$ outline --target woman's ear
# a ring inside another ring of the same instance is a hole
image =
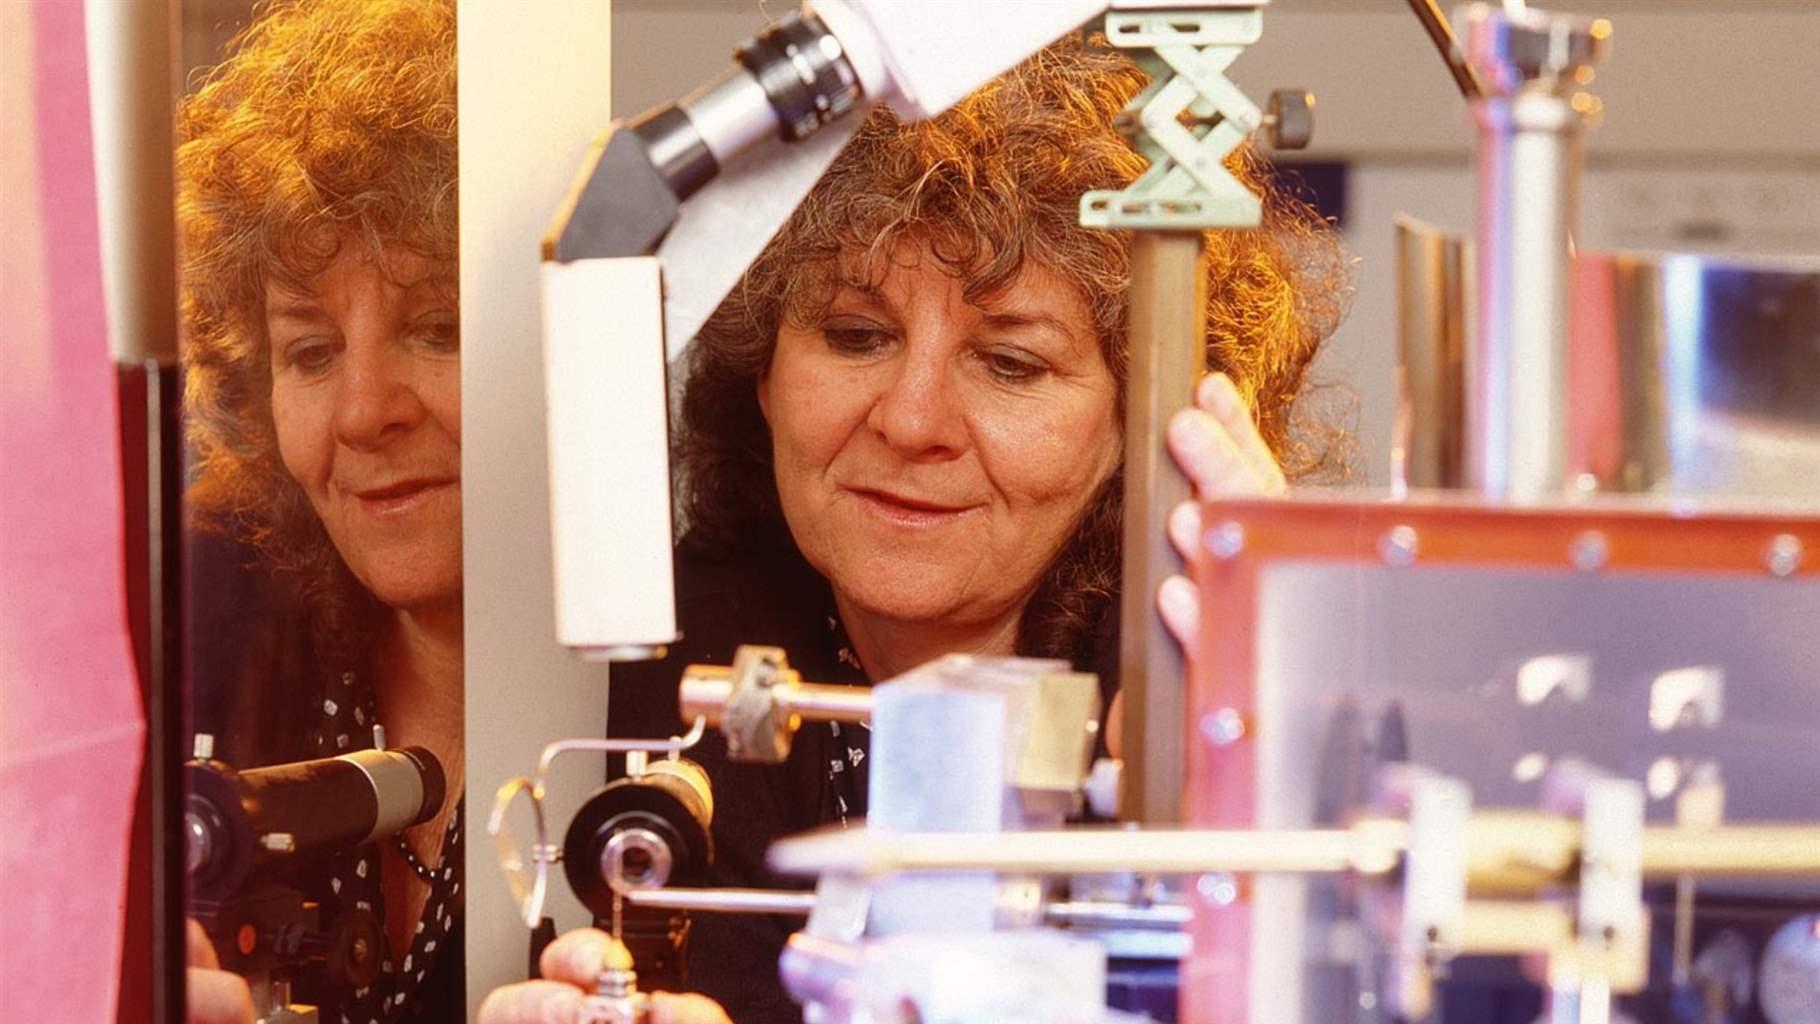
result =
[[[770,395],[769,391],[770,371],[770,365],[768,364],[757,380],[756,387],[757,399],[762,415],[768,427],[770,423]]]

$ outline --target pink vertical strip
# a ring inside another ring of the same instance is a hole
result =
[[[32,325],[9,340],[23,372],[0,373],[0,871],[7,893],[0,919],[0,990],[7,1006],[40,1021],[101,1022],[114,1020],[130,815],[144,734],[125,615],[122,505],[115,387],[103,304],[82,3],[36,0],[7,18],[11,28],[29,20],[30,31],[0,33],[0,58],[30,89],[5,89],[4,124],[29,125],[34,144],[0,150],[0,161],[35,163],[5,168],[4,181],[37,183],[34,191],[3,198],[32,212],[17,219],[25,237],[6,237],[8,272],[31,280],[6,286],[5,320]]]
[[[1186,723],[1187,777],[1184,792],[1184,826],[1191,828],[1218,829],[1254,828],[1257,824],[1257,704],[1256,700],[1257,566],[1249,559],[1218,560],[1200,550],[1193,573],[1202,595],[1201,656],[1190,667],[1191,689]],[[1218,892],[1193,894],[1192,952],[1182,967],[1178,1018],[1186,1024],[1251,1024],[1251,949],[1253,940],[1250,879],[1241,877],[1229,896]],[[1245,726],[1242,735],[1222,745],[1211,740],[1198,726],[1206,717],[1222,710],[1232,711]],[[1204,505],[1204,522],[1218,522],[1218,506]]]

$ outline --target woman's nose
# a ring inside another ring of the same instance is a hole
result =
[[[918,351],[914,339],[903,356],[889,364],[883,389],[869,411],[868,424],[897,454],[910,459],[937,459],[953,457],[964,448],[965,431],[961,407],[948,363],[938,353]]]
[[[390,345],[350,343],[344,356],[344,372],[337,398],[334,425],[338,440],[349,447],[367,449],[382,446],[394,435],[407,431],[424,416],[424,408],[415,391],[408,364],[409,357]]]

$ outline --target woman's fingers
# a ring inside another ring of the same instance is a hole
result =
[[[186,966],[219,970],[220,965],[216,952],[202,925],[193,918],[186,918]]]
[[[586,994],[574,984],[545,979],[519,983],[495,989],[486,996],[478,1012],[478,1024],[573,1024],[580,1019]],[[730,1018],[716,1002],[702,995],[690,993],[652,993],[649,1002],[651,1024],[731,1024]]]
[[[478,1011],[478,1024],[572,1024],[580,1018],[584,995],[581,989],[570,983],[548,980],[534,980],[501,987],[488,993]]]
[[[1287,488],[1287,481],[1275,457],[1259,430],[1250,408],[1231,379],[1223,373],[1213,373],[1203,380],[1197,389],[1197,403],[1210,411],[1226,430],[1267,494],[1279,493]]]
[[[193,966],[186,969],[186,1024],[253,1024],[254,1009],[248,985],[240,976],[217,969]]]
[[[1170,421],[1168,436],[1169,449],[1201,497],[1222,495],[1275,494],[1285,489],[1286,481],[1250,415],[1249,411],[1233,383],[1224,374],[1211,374],[1196,388],[1197,407],[1179,411]]]
[[[1202,528],[1202,519],[1199,503],[1192,501],[1180,502],[1171,512],[1166,522],[1166,528],[1172,544],[1185,564],[1192,564]]]
[[[203,927],[195,919],[186,919],[186,1024],[251,1024],[254,1012],[249,986],[240,976],[221,970],[216,952]]]
[[[613,939],[602,930],[591,928],[579,928],[565,933],[545,947],[540,957],[539,965],[542,978],[588,989],[593,988],[614,944]]]
[[[707,997],[693,993],[660,993],[653,993],[650,999],[650,1024],[732,1024],[731,1020],[720,1005]]]
[[[1157,596],[1157,606],[1164,625],[1183,647],[1185,657],[1191,661],[1197,657],[1200,628],[1200,604],[1198,591],[1184,575],[1171,575],[1160,585]]]

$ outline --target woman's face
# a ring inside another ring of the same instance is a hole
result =
[[[922,248],[905,246],[877,290],[844,287],[817,321],[805,327],[786,320],[758,395],[773,436],[777,484],[784,514],[801,551],[847,601],[872,614],[903,621],[937,621],[950,625],[991,622],[1021,609],[1041,573],[1055,558],[1096,489],[1115,470],[1120,443],[1113,376],[1104,359],[1084,300],[1063,277],[1033,262],[1001,293],[969,303],[962,285]]]
[[[266,314],[272,373],[272,410],[283,464],[304,490],[339,553],[357,578],[383,602],[397,608],[421,607],[460,597],[462,574],[461,549],[459,336],[454,282],[436,273],[433,262],[399,247],[387,247],[381,260],[362,244],[350,243],[306,292],[268,284]]]

